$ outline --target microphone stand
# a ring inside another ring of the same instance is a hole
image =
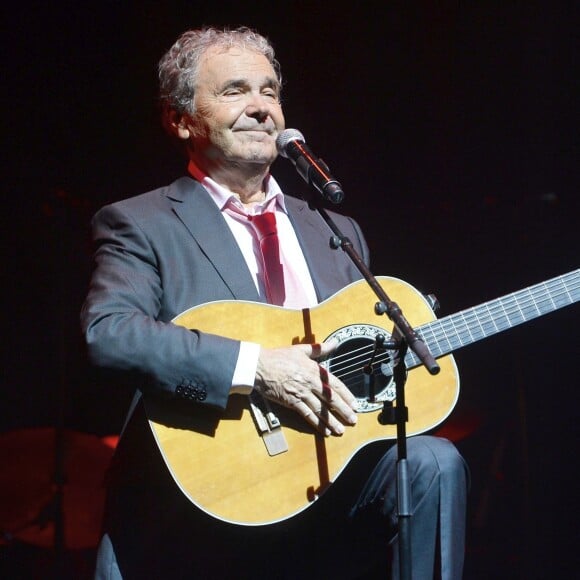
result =
[[[441,370],[427,347],[405,318],[400,307],[390,299],[354,248],[350,239],[343,234],[324,208],[319,203],[309,200],[310,206],[318,212],[333,232],[330,241],[331,248],[336,249],[340,248],[347,254],[379,299],[375,306],[375,314],[380,315],[386,314],[394,324],[393,339],[387,342],[377,336],[377,348],[395,351],[393,375],[396,388],[396,407],[389,402],[385,403],[379,418],[380,424],[397,424],[397,501],[399,572],[401,579],[411,580],[412,559],[411,554],[411,493],[407,459],[406,430],[405,424],[408,419],[408,411],[405,405],[405,396],[404,387],[406,382],[407,370],[405,364],[405,357],[409,347],[414,352],[430,374],[435,375]],[[373,376],[366,368],[365,373],[368,377],[371,385],[371,395],[374,391]]]

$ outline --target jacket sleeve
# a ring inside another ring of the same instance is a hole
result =
[[[159,320],[164,291],[160,269],[160,253],[142,225],[122,204],[115,204],[104,208],[93,217],[92,227],[95,246],[95,266],[86,299],[81,312],[81,322],[90,361],[96,366],[141,375],[145,388],[166,396],[186,399],[225,408],[239,349],[238,341],[177,326],[169,320]]]

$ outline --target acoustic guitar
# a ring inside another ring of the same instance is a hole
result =
[[[212,410],[204,406],[185,411],[183,405],[172,405],[150,400],[145,402],[149,422],[160,451],[178,487],[200,509],[221,520],[242,525],[264,525],[287,519],[310,506],[336,479],[357,451],[370,442],[396,438],[396,426],[380,424],[379,417],[384,405],[394,401],[395,390],[392,378],[392,353],[385,351],[376,353],[377,334],[389,338],[388,317],[374,315],[375,296],[365,281],[358,281],[311,309],[295,310],[244,301],[218,301],[192,308],[175,318],[175,324],[240,340],[257,342],[266,347],[277,347],[335,339],[339,345],[336,351],[321,364],[345,383],[358,399],[358,423],[340,436],[323,437],[295,413],[267,401],[256,395],[231,395],[226,410]],[[407,282],[391,277],[377,277],[389,297],[401,307],[406,317],[437,359],[441,369],[437,376],[430,375],[411,351],[405,355],[405,364],[409,370],[405,393],[409,412],[407,431],[409,436],[433,430],[451,414],[459,396],[459,378],[452,351],[574,303],[580,299],[580,273],[579,269],[438,320],[427,299]],[[364,370],[375,353],[372,376]]]

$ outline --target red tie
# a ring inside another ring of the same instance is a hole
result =
[[[283,267],[280,262],[279,241],[277,233],[275,213],[271,212],[249,216],[248,217],[257,234],[264,265],[264,280],[267,299],[270,304],[283,305],[285,299],[284,276]]]

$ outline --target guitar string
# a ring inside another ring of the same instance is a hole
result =
[[[571,283],[566,284],[563,278],[553,280],[519,291],[441,319],[432,321],[420,328],[421,333],[428,344],[439,347],[441,336],[453,348],[447,331],[450,327],[453,331],[455,343],[459,340],[459,347],[466,342],[460,336],[469,333],[472,342],[501,331],[497,324],[500,317],[507,319],[507,323],[501,330],[514,326],[573,303],[580,299],[575,293],[580,290],[580,278],[574,272],[567,276],[575,276]],[[340,378],[361,370],[365,365],[359,366],[358,360],[369,359],[376,348],[371,344],[332,358],[333,374]],[[474,319],[482,330],[479,337],[474,336],[467,325],[474,324]],[[376,363],[382,363],[390,361],[389,353],[377,356]],[[523,311],[534,306],[537,313],[526,316]],[[492,322],[495,328],[486,332],[481,323],[488,324]],[[512,324],[511,320],[519,310],[520,320]],[[556,303],[563,297],[567,297],[561,306]],[[548,288],[557,285],[558,291]],[[478,315],[478,310],[482,311],[484,316]],[[432,341],[427,339],[427,335],[431,335]],[[411,359],[416,358],[411,351]],[[446,351],[441,348],[438,354]],[[436,333],[437,327],[442,333]],[[542,305],[542,311],[537,307]],[[482,320],[487,316],[488,321]]]
[[[333,374],[339,378],[352,374],[356,372],[362,372],[367,363],[371,356],[374,349],[369,349],[367,359],[359,364],[357,362],[353,362],[354,359],[349,359],[347,362],[352,364],[344,365],[340,369],[333,367],[332,370]],[[376,364],[390,362],[391,356],[387,353],[385,353],[376,357],[375,360]],[[372,373],[378,372],[375,367]],[[359,359],[362,357],[358,357]]]
[[[484,337],[499,331],[495,320],[501,316],[508,318],[518,311],[520,312],[521,318],[525,321],[541,315],[547,312],[541,312],[537,309],[537,314],[525,316],[521,309],[526,309],[530,307],[529,302],[535,297],[528,297],[528,303],[524,303],[520,300],[515,302],[515,304],[507,308],[502,305],[490,307],[489,304],[481,305],[470,310],[461,312],[441,320],[436,320],[426,325],[420,329],[425,334],[430,334],[436,339],[435,342],[440,342],[437,338],[437,334],[432,327],[440,326],[445,336],[445,340],[452,346],[446,331],[451,326],[456,334],[465,334],[466,329],[472,337],[472,342],[479,339],[474,337],[467,327],[470,324],[474,324],[474,320],[481,328],[481,336]],[[373,351],[374,347],[367,346],[333,358],[334,364],[338,360],[347,358],[353,353],[357,353],[357,358],[368,355]],[[476,309],[484,310],[484,308],[488,311],[488,315],[492,317],[491,321],[487,321],[477,314]],[[483,328],[483,324],[489,324],[489,322],[494,323],[494,330],[487,331]],[[563,295],[562,291],[560,294],[552,296],[552,298],[557,298]],[[513,296],[507,296],[506,300],[510,299],[514,300]],[[534,305],[538,304],[539,300],[534,300]],[[461,317],[459,324],[456,319]],[[497,314],[501,309],[503,313]],[[546,302],[546,297],[541,301]],[[508,327],[513,325],[509,322]],[[552,311],[551,307],[548,311]]]
[[[517,301],[512,306],[507,308],[501,305],[490,306],[490,302],[455,314],[440,320],[435,320],[423,326],[420,330],[426,334],[431,333],[437,340],[437,334],[433,328],[439,326],[444,334],[448,335],[446,331],[451,326],[455,332],[453,334],[464,334],[469,324],[473,325],[475,320],[482,330],[482,336],[486,336],[500,330],[494,322],[501,317],[508,319],[519,311],[524,321],[531,319],[553,310],[553,307],[544,312],[540,312],[537,308],[538,313],[531,316],[525,316],[521,309],[530,309],[530,300],[532,300],[534,305],[547,301],[546,297],[540,301],[532,297],[528,297],[527,302]],[[333,358],[333,362],[348,357],[353,353],[358,353],[363,351],[365,355],[372,351],[374,347],[367,346],[355,350],[345,354],[339,355]],[[494,324],[494,331],[485,331],[482,324],[489,324],[490,322]],[[478,308],[480,310],[487,310],[489,321],[477,313]],[[512,295],[500,299],[505,301],[510,300],[515,300]],[[559,295],[552,296],[552,298],[558,298],[564,294],[560,291]],[[461,317],[461,322],[456,320]],[[504,312],[498,314],[501,309]],[[506,327],[513,325],[510,323]],[[361,358],[358,354],[356,358]],[[447,341],[448,336],[444,337]],[[474,341],[478,339],[473,337]],[[547,298],[552,301],[550,297]]]
[[[449,346],[449,351],[471,342],[488,336],[555,310],[563,306],[568,305],[579,299],[571,297],[559,305],[555,304],[554,299],[558,300],[568,293],[560,291],[540,300],[535,296],[528,296],[526,300],[515,301],[515,309],[513,298],[511,307],[506,307],[498,303],[494,305],[489,303],[475,308],[470,311],[465,311],[438,321],[434,321],[424,326],[421,330],[425,337],[429,335],[436,337],[432,347],[440,349],[440,354],[445,353],[446,349],[442,347],[442,343],[446,341]],[[477,337],[473,337],[473,333],[467,332],[467,324],[472,323],[475,318],[482,329]],[[530,309],[530,300],[541,306],[543,310],[526,316],[522,312],[522,308]],[[519,320],[509,320],[517,310],[521,310]],[[437,332],[438,328],[443,334],[443,340],[439,340]],[[478,310],[482,312],[487,309],[485,316],[478,316]],[[466,340],[467,333],[471,335],[472,340]],[[488,329],[483,328],[484,323]],[[493,329],[489,325],[493,323]]]
[[[516,306],[521,312],[521,308],[529,309],[532,302],[534,306],[544,304],[544,310],[547,312],[559,307],[555,305],[546,309],[545,304],[549,302],[553,302],[553,298],[559,299],[569,292],[561,292],[539,299],[535,296],[529,296],[525,299],[518,300],[513,294],[503,299],[498,299],[482,305],[469,309],[460,312],[440,320],[432,322],[441,322],[439,323],[451,322],[459,317],[465,318],[469,317],[472,319],[477,316],[478,310],[488,309],[489,314],[497,319],[499,316],[497,313],[500,308],[506,313],[509,314],[517,311],[513,307],[514,302]],[[510,310],[506,310],[504,306],[500,304],[501,301],[506,302],[510,298],[512,305]],[[564,306],[572,302],[566,299]],[[539,316],[543,312],[538,312]],[[535,314],[529,318],[535,317]],[[478,318],[481,320],[481,316]]]
[[[554,293],[550,296],[544,297],[540,299],[532,295],[528,295],[525,302],[521,297],[518,301],[518,294],[529,293],[530,289],[526,289],[469,309],[464,310],[453,315],[427,323],[421,329],[430,329],[427,327],[440,325],[444,332],[446,326],[451,326],[455,329],[469,324],[473,324],[474,319],[480,326],[487,321],[477,311],[487,310],[492,323],[500,318],[501,314],[496,313],[499,309],[503,310],[504,318],[508,318],[519,310],[523,320],[531,319],[561,307],[554,304],[554,307],[544,308],[544,311],[539,311],[537,305],[547,301],[551,302],[570,292],[574,292],[577,288],[563,288],[564,292]],[[530,309],[530,299],[532,304],[535,308],[538,314],[530,315],[525,315],[521,309]],[[510,299],[511,305],[507,310],[504,304]],[[460,317],[464,320],[461,324],[457,324],[456,319]],[[566,299],[564,306],[570,304],[571,302]],[[578,298],[571,298],[572,302],[580,299],[580,295]],[[340,358],[348,355],[348,353],[335,358]],[[577,286],[580,289],[580,277]],[[541,292],[545,295],[545,290]]]
[[[529,296],[523,300],[517,300],[517,296],[511,295],[504,299],[494,301],[456,314],[428,324],[436,327],[438,321],[444,333],[451,327],[457,334],[464,334],[468,324],[472,324],[476,319],[481,328],[483,337],[491,334],[537,317],[561,307],[555,304],[554,300],[560,301],[562,297],[570,293],[564,290],[538,300],[536,296]],[[562,306],[571,304],[576,299],[571,296],[563,302]],[[529,311],[531,302],[537,308],[535,313],[522,312]],[[494,328],[486,331],[483,327],[483,323],[488,326],[493,323]],[[513,320],[518,310],[520,320]],[[510,299],[509,306],[503,305]],[[537,306],[543,307],[541,311]],[[570,291],[575,292],[571,287]]]
[[[436,331],[440,327],[450,348],[446,351],[441,345],[442,341],[436,340],[431,347],[441,348],[440,355],[472,342],[465,339],[467,319],[471,322],[477,315],[477,311],[487,310],[487,316],[478,318],[478,322],[485,322],[489,327],[490,321],[495,327],[486,331],[480,323],[483,333],[474,340],[478,340],[529,320],[571,304],[580,300],[580,279],[576,277],[573,283],[561,284],[557,292],[552,290],[551,296],[547,291],[547,286],[558,284],[559,280],[544,284],[546,289],[535,287],[508,296],[440,320],[433,321],[420,329],[426,337],[429,333],[437,339]],[[542,307],[541,312],[538,308],[536,313],[524,317],[521,308],[530,309],[530,301]],[[517,311],[513,306],[514,302],[520,313],[520,320],[510,320],[509,316]],[[507,299],[511,300],[512,306],[507,308],[504,305]],[[521,296],[527,292],[528,296],[524,299],[517,300],[516,296]],[[450,329],[454,343],[452,344],[448,334]],[[414,353],[409,353],[410,360],[414,359]],[[499,309],[503,310],[503,315],[498,315]],[[500,321],[502,317],[504,319],[503,326]],[[541,293],[542,299],[537,298]]]
[[[357,355],[358,356],[350,357],[350,353],[332,359],[332,363],[335,363],[335,359],[341,358],[342,359],[340,363],[336,364],[332,364],[332,371],[335,376],[341,377],[356,372],[361,371],[371,358],[374,347],[370,348],[367,346],[356,349]],[[387,362],[390,358],[389,353],[383,353],[378,355],[375,359],[377,363]]]

